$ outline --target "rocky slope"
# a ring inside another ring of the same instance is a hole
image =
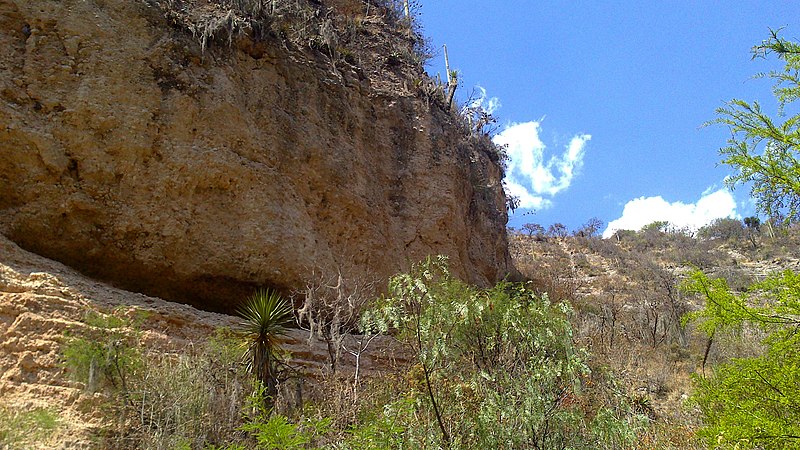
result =
[[[642,412],[672,427],[669,438],[676,448],[695,448],[691,439],[679,444],[682,434],[690,435],[700,420],[699,410],[684,402],[693,391],[690,375],[707,373],[712,365],[749,354],[754,349],[761,351],[758,333],[741,331],[726,337],[724,333],[717,333],[712,346],[705,332],[697,329],[694,323],[681,321],[685,313],[703,308],[704,297],[687,294],[680,287],[689,273],[699,268],[713,278],[724,278],[732,290],[742,292],[753,283],[785,270],[800,271],[799,233],[797,228],[782,231],[778,237],[757,236],[755,248],[744,234],[726,239],[693,238],[683,234],[654,231],[632,232],[622,239],[536,237],[517,234],[510,237],[510,251],[520,272],[533,280],[533,285],[553,298],[570,301],[575,310],[573,321],[576,339],[589,350],[593,367],[612,370],[629,397],[637,401]],[[663,445],[646,445],[642,448],[667,448]]]
[[[0,235],[0,409],[7,407],[15,411],[29,411],[35,408],[46,408],[56,413],[59,419],[58,431],[48,439],[40,441],[41,448],[89,448],[91,439],[108,423],[98,407],[104,396],[88,392],[81,383],[70,381],[63,362],[66,334],[81,336],[87,327],[86,316],[89,312],[107,313],[114,311],[125,316],[145,318],[139,326],[140,345],[155,352],[178,352],[203,343],[219,328],[235,328],[239,322],[235,317],[209,312],[116,288],[87,278],[62,264],[27,252]],[[292,330],[282,339],[281,347],[292,354],[292,365],[313,376],[323,373],[328,362],[327,348],[323,342],[311,339],[305,331]],[[392,341],[379,337],[361,357],[360,370],[368,376],[401,357]],[[353,370],[354,359],[345,353],[341,362],[343,370]],[[0,435],[0,445],[5,443]]]
[[[455,273],[479,285],[498,279],[510,270],[505,231],[506,214],[500,167],[487,139],[473,137],[443,108],[419,92],[425,78],[421,68],[407,65],[392,55],[373,54],[373,68],[365,70],[320,30],[324,42],[315,48],[292,45],[274,33],[256,30],[222,2],[119,0],[0,0],[0,95],[0,232],[26,249],[73,266],[84,273],[131,290],[222,311],[257,285],[287,290],[303,285],[312,271],[340,272],[349,278],[382,280],[430,254],[448,254]],[[381,39],[381,16],[360,18],[364,40]],[[307,2],[317,16],[338,14],[317,2]],[[214,32],[229,30],[222,38]]]

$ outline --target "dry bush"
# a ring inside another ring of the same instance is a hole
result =
[[[316,443],[323,449],[346,440],[347,433],[355,427],[370,423],[373,417],[381,414],[385,405],[397,399],[398,393],[408,391],[408,381],[403,377],[404,369],[397,369],[377,377],[366,378],[355,386],[351,378],[340,374],[327,373],[308,384],[305,391],[306,407],[302,413],[306,418],[321,419],[331,419],[331,433],[325,436],[326,441]]]
[[[596,238],[592,239],[586,239],[585,242],[586,248],[590,251],[608,260],[617,261],[622,257],[623,251],[618,242],[612,239],[599,239]]]
[[[351,353],[357,360],[369,344],[369,340],[359,340],[355,343],[351,342],[349,346],[345,342],[349,336],[358,333],[358,321],[363,311],[374,297],[375,298],[377,282],[354,279],[345,279],[340,271],[332,275],[324,275],[322,271],[316,270],[305,288],[294,293],[292,299],[297,308],[296,313],[297,323],[308,332],[309,340],[320,339],[326,343],[330,370],[335,373],[343,351]]]
[[[514,257],[516,266],[522,276],[529,280],[531,288],[538,294],[547,294],[550,299],[558,302],[563,301],[575,301],[578,290],[585,285],[585,283],[571,257],[562,247],[557,240],[538,240],[534,237],[516,235],[511,241],[511,252]],[[578,258],[586,259],[583,255],[579,255]],[[584,267],[588,264],[585,260]]]
[[[150,352],[144,355],[141,367],[130,376],[129,389],[121,403],[117,404],[116,425],[105,437],[105,445],[114,448],[134,448],[169,449],[185,446],[196,448],[246,441],[247,436],[240,430],[246,399],[253,391],[252,378],[245,372],[240,350],[229,337],[220,334],[203,347],[188,346],[181,353],[167,354]]]

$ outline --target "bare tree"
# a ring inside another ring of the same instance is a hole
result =
[[[568,236],[568,229],[564,224],[560,223],[555,223],[550,225],[547,231],[547,233],[549,236],[561,238]]]
[[[358,280],[347,280],[342,274],[340,269],[333,276],[318,275],[316,270],[304,289],[296,293],[293,298],[300,298],[303,304],[296,312],[298,324],[309,332],[309,340],[316,338],[322,340],[326,343],[329,360],[329,369],[335,374],[338,365],[342,350],[352,354],[356,349],[365,350],[370,341],[353,346],[348,350],[344,345],[347,336],[357,332],[357,324],[361,313],[369,300],[373,297],[375,282],[366,282]]]
[[[534,235],[538,238],[542,237],[545,233],[544,227],[537,223],[525,223],[522,227],[528,234],[528,236],[534,236]]]

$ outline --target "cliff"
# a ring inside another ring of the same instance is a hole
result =
[[[474,134],[446,107],[414,54],[420,39],[383,6],[369,2],[257,1],[99,0],[0,0],[0,97],[0,232],[22,247],[127,289],[224,312],[257,285],[287,291],[302,286],[313,272],[340,272],[346,278],[382,281],[430,254],[449,255],[454,273],[471,282],[484,285],[503,277],[511,268],[504,228],[507,218],[499,157],[487,137]]]

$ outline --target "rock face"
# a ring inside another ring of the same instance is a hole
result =
[[[501,169],[486,138],[472,138],[449,112],[408,89],[382,88],[380,70],[365,74],[352,65],[335,64],[320,51],[287,46],[277,37],[243,34],[204,49],[193,34],[171,22],[157,3],[135,0],[0,0],[0,125],[0,232],[27,249],[128,289],[223,311],[257,285],[287,290],[303,285],[312,271],[340,271],[345,277],[382,280],[430,254],[449,255],[454,273],[480,285],[499,279],[511,269],[505,233],[506,214]]]

